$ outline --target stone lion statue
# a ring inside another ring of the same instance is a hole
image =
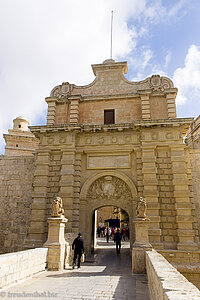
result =
[[[62,199],[61,197],[57,197],[53,200],[52,205],[52,212],[51,216],[54,217],[64,217],[64,212]]]
[[[146,201],[143,197],[139,197],[136,208],[136,217],[139,218],[147,218],[146,213],[146,208],[147,206]]]

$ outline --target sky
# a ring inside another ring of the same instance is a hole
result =
[[[13,119],[21,115],[28,119],[31,125],[46,125],[47,105],[44,98],[49,96],[52,89],[63,82],[68,82],[78,85],[88,84],[94,80],[91,64],[101,63],[106,59],[110,58],[110,36],[111,10],[113,10],[113,53],[112,58],[116,61],[128,61],[128,72],[125,76],[128,80],[135,81],[142,80],[153,74],[167,75],[178,89],[176,101],[178,117],[197,117],[200,113],[200,14],[200,0],[194,0],[59,0],[0,0],[0,154],[4,153],[5,142],[4,144],[3,134],[13,127]]]

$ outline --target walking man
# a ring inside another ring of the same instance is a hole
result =
[[[116,244],[116,249],[117,255],[120,254],[121,244],[122,236],[120,232],[119,233],[119,229],[117,229],[117,231],[114,236],[114,241]]]
[[[110,235],[109,231],[109,227],[107,227],[106,230],[106,236],[107,244],[109,241]]]
[[[81,233],[79,233],[77,238],[74,239],[72,246],[72,248],[74,251],[73,265],[72,268],[74,269],[76,263],[77,255],[78,257],[78,262],[77,267],[80,268],[81,257],[84,252],[84,242],[81,236],[82,236]]]

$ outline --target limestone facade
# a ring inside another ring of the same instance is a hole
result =
[[[124,209],[129,214],[131,245],[135,238],[133,222],[137,200],[140,196],[145,198],[147,202],[147,214],[150,218],[149,233],[149,240],[155,249],[169,249],[198,251],[199,238],[193,193],[190,160],[188,156],[188,148],[183,142],[183,137],[186,133],[193,119],[189,118],[176,118],[175,98],[177,90],[169,78],[154,75],[140,82],[130,82],[123,76],[127,71],[127,63],[108,60],[101,64],[91,66],[96,77],[92,83],[86,86],[77,86],[67,82],[55,87],[46,99],[48,105],[47,126],[32,126],[31,131],[39,141],[36,159],[33,187],[33,198],[28,236],[25,243],[27,248],[41,246],[47,239],[47,220],[51,212],[51,203],[56,196],[60,196],[63,200],[65,215],[68,220],[66,227],[66,234],[75,234],[81,230],[85,241],[87,252],[91,249],[93,244],[92,233],[94,211],[101,207],[109,205]],[[109,112],[112,116],[107,123],[105,117]]]
[[[199,233],[200,231],[200,217],[199,219],[200,211],[200,116],[198,116],[191,124],[189,129],[187,135],[186,143],[191,149],[189,153],[189,156],[191,168],[191,172],[193,188],[193,194],[195,206],[195,211],[197,218],[197,226]]]
[[[189,147],[193,149],[197,149],[200,150],[200,114],[192,123],[189,129],[187,136],[187,143]]]
[[[97,228],[98,226],[109,225],[106,223],[105,225],[105,220],[112,219],[116,219],[116,218],[120,220],[120,221],[123,220],[123,215],[121,213],[121,209],[113,206],[104,206],[106,207],[102,207],[97,210]]]

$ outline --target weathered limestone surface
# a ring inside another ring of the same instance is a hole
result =
[[[182,275],[178,271],[160,254],[158,254],[155,250],[151,251],[146,251],[146,263],[148,282],[150,294],[151,299],[160,300],[187,300],[200,299],[200,291]]]
[[[28,231],[29,225],[29,220],[31,212],[32,190],[33,177],[35,166],[34,157],[0,157],[0,226],[0,253],[4,253],[16,251],[23,250],[23,243]]]
[[[200,251],[187,251],[167,250],[159,250],[159,253],[163,256],[182,274],[191,282],[197,287],[200,289]]]
[[[193,213],[197,220],[197,224],[196,228],[195,228],[198,234],[199,237],[200,235],[200,193],[200,150],[194,150],[190,151],[189,155],[191,166],[191,178],[193,190],[193,194],[195,209]]]
[[[47,258],[47,250],[49,249],[42,248],[38,248],[36,249],[35,249],[0,255],[0,288],[4,287],[13,283],[31,276],[35,274],[45,270]]]
[[[188,146],[192,149],[196,149],[200,150],[200,114],[192,123],[189,129],[187,136],[187,142]]]

